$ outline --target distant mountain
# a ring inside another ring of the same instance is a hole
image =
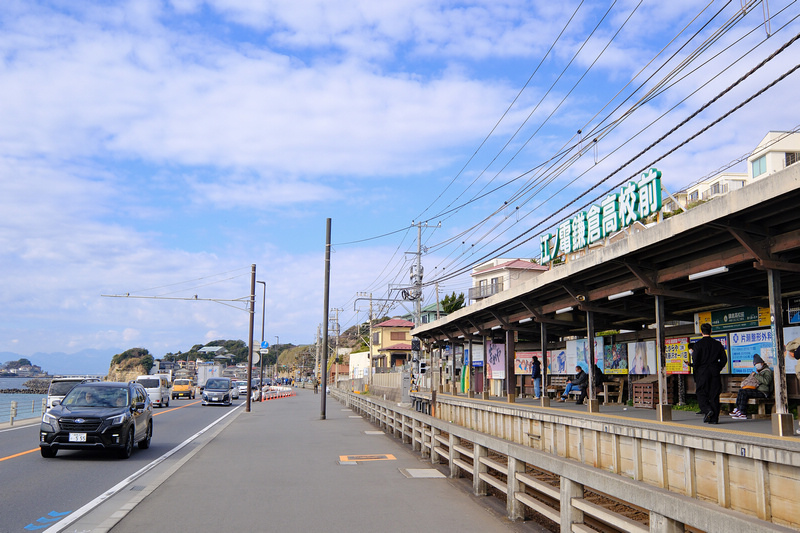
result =
[[[24,357],[30,360],[32,364],[39,366],[45,371],[52,375],[59,374],[108,374],[112,357],[116,354],[125,350],[111,349],[103,350],[87,349],[75,353],[69,354],[61,352],[47,353],[38,352],[30,355],[23,355],[11,352],[0,352],[0,362],[18,360]]]

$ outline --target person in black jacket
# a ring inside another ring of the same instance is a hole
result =
[[[575,377],[567,382],[566,389],[558,401],[561,402],[566,402],[570,392],[577,389],[581,391],[581,395],[585,398],[585,391],[588,384],[588,374],[579,366],[575,367],[576,372]]]
[[[693,366],[696,383],[696,391],[700,410],[705,414],[703,423],[717,424],[719,421],[721,384],[720,373],[727,363],[727,354],[722,344],[711,336],[712,328],[710,324],[705,323],[701,325],[702,338],[695,343],[693,349]]]
[[[541,397],[541,380],[542,376],[541,369],[541,364],[537,356],[532,356],[532,377],[534,388],[534,397],[537,399]]]

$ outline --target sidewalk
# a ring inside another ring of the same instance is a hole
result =
[[[535,523],[512,523],[490,498],[475,498],[462,480],[450,480],[437,470],[397,440],[384,434],[327,395],[327,419],[320,420],[322,396],[297,388],[297,396],[253,404],[250,414],[243,412],[185,464],[156,487],[147,487],[143,492],[152,492],[124,516],[111,530],[115,533],[140,533],[144,531],[244,531],[407,532],[410,528],[437,531],[483,532],[490,531],[539,531]],[[342,460],[342,456],[362,456],[354,460]],[[127,499],[135,498],[136,493],[130,492]]]

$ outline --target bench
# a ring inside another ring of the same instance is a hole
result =
[[[746,375],[738,375],[734,376],[725,376],[725,382],[722,393],[720,395],[720,404],[727,406],[730,412],[730,405],[735,405],[739,389],[741,388],[741,382],[745,379]],[[775,406],[774,396],[769,398],[750,398],[747,405],[756,405],[758,410],[757,414],[752,416],[755,419],[763,419],[771,417],[767,413],[766,409],[769,405],[774,412]]]
[[[608,379],[602,383],[602,390],[598,390],[597,394],[598,398],[603,398],[603,404],[607,404],[612,403],[621,404],[622,402],[625,379],[621,377],[616,377],[614,378]]]
[[[556,399],[561,396],[566,389],[567,383],[573,377],[569,375],[547,375],[550,382],[544,389],[544,394],[553,395],[552,397]],[[578,397],[580,394],[580,389],[574,389],[570,391],[570,396]]]

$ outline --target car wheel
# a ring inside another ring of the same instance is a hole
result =
[[[150,421],[147,428],[146,435],[144,439],[138,442],[138,447],[141,449],[145,449],[149,448],[152,436],[153,430],[152,421]]]
[[[120,459],[126,459],[130,457],[132,453],[133,449],[134,439],[134,431],[133,427],[129,427],[128,434],[123,448],[119,450],[118,455]]]
[[[40,450],[42,457],[47,458],[53,458],[55,457],[57,453],[57,449],[56,448],[44,447],[40,447]]]

